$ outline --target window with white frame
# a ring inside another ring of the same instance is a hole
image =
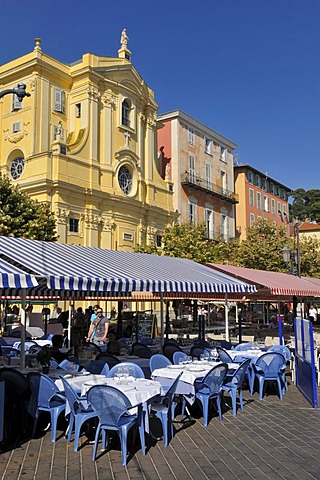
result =
[[[215,235],[214,234],[214,213],[211,209],[205,208],[205,223],[207,231],[207,238],[210,239],[214,239]]]
[[[286,218],[287,216],[287,211],[286,206],[284,203],[282,206],[283,217]]]
[[[255,177],[255,182],[256,186],[261,187],[261,178],[257,173]]]
[[[280,202],[277,202],[277,215],[280,216],[281,216],[281,206]]]
[[[19,132],[21,129],[21,122],[14,122],[12,125],[12,132],[15,133]]]
[[[188,128],[188,132],[189,144],[193,146],[195,145],[195,132],[193,128],[189,126]]]
[[[250,227],[252,227],[254,225],[255,221],[255,215],[252,213],[250,213]]]
[[[189,169],[190,181],[193,183],[195,183],[195,157],[193,155],[189,155]]]
[[[254,206],[254,190],[250,188],[249,191],[249,202],[250,206]]]
[[[259,192],[257,192],[257,208],[260,209],[261,209],[261,193]]]
[[[247,173],[247,178],[249,183],[253,183],[253,175],[251,171],[249,170]]]
[[[189,202],[189,207],[188,218],[189,222],[196,224],[196,204],[192,202]]]
[[[53,110],[57,112],[64,113],[65,113],[65,93],[62,89],[54,87],[53,92],[54,97],[53,100]]]
[[[220,216],[220,231],[221,239],[225,241],[228,241],[229,239],[229,218],[225,213],[221,213]]]
[[[271,212],[274,216],[275,214],[275,200],[273,199],[271,199]]]
[[[266,191],[267,191],[268,183],[267,179],[263,177],[261,180],[261,188]]]
[[[69,220],[69,232],[72,233],[79,233],[79,220],[78,218],[70,217]]]
[[[227,149],[225,147],[221,146],[220,147],[220,153],[219,157],[220,161],[226,162],[227,160]]]
[[[264,207],[265,208],[263,208],[265,212],[269,212],[270,209],[269,204],[269,197],[268,197],[264,195],[263,197]]]
[[[205,167],[206,181],[206,185],[209,190],[211,187],[211,166],[210,164],[206,164]]]
[[[273,194],[274,194],[275,190],[275,188],[274,183],[270,182],[270,193]]]
[[[16,111],[21,109],[22,107],[22,100],[21,102],[16,94],[13,94],[12,103],[12,111]]]
[[[210,155],[214,154],[213,153],[213,141],[208,138],[205,137],[205,152]]]
[[[280,196],[280,187],[278,186],[276,186],[276,195],[279,196]]]

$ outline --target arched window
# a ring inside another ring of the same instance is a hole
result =
[[[128,127],[130,127],[130,115],[131,107],[130,103],[126,98],[122,103],[122,125],[124,125]]]
[[[15,158],[11,163],[10,168],[10,173],[13,180],[15,180],[19,179],[22,174],[24,170],[25,166],[24,158],[22,157],[17,157],[19,158]]]
[[[128,167],[129,166],[124,166],[124,165],[120,167],[118,174],[118,179],[119,185],[122,191],[127,195],[131,194],[132,188],[133,178],[132,173]]]

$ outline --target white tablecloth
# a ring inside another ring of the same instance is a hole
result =
[[[109,378],[105,377],[102,379],[93,379],[91,378],[84,382],[81,388],[81,394],[84,395],[92,386],[99,385],[108,385],[116,388],[126,395],[132,405],[137,405],[141,403],[143,405],[145,430],[149,434],[149,420],[148,401],[161,393],[161,384],[155,381],[144,379],[134,379],[125,384],[120,380],[116,378]]]
[[[247,350],[243,351],[231,350],[227,350],[228,353],[233,360],[236,357],[241,357],[249,359],[250,358],[253,364],[254,363],[255,363],[258,358],[263,354],[267,352],[260,350],[257,349],[253,350]]]
[[[88,374],[90,375],[78,373],[74,378],[71,374],[67,374],[62,370],[56,370],[52,373],[49,373],[49,377],[53,379],[60,391],[64,391],[62,380],[58,376],[61,375],[65,378],[74,390],[79,394],[81,394],[82,388],[85,382],[90,380],[98,382],[101,381],[101,382],[106,378],[104,375]]]
[[[52,344],[51,340],[40,340],[34,339],[36,340],[29,340],[33,342],[34,342],[39,346],[43,347],[44,346],[52,346]],[[20,346],[21,342],[21,340],[14,342],[13,345],[14,348],[18,348]],[[28,342],[28,340],[25,341]]]
[[[179,373],[183,372],[183,373],[179,380],[176,392],[178,394],[184,395],[189,402],[189,403],[193,403],[195,399],[195,390],[194,383],[198,378],[202,378],[215,366],[222,362],[199,362],[196,364],[178,365],[174,365],[159,369],[153,370],[151,377],[160,382],[162,386],[167,387],[171,385],[173,380],[175,380]],[[235,370],[239,365],[234,363],[228,363],[228,369]]]

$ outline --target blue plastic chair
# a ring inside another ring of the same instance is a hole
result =
[[[102,448],[107,450],[108,442],[108,435],[110,430],[119,432],[121,444],[121,450],[122,464],[124,467],[127,463],[127,438],[128,432],[133,426],[137,425],[139,429],[140,438],[143,456],[146,452],[145,437],[143,415],[142,404],[133,406],[138,408],[138,413],[130,414],[130,409],[133,407],[128,398],[119,390],[110,386],[103,385],[99,386],[94,386],[89,390],[87,395],[88,401],[99,418],[99,423],[96,432],[92,460],[95,462],[100,434],[102,434]]]
[[[25,343],[24,348],[25,352],[29,352],[30,347],[39,347],[41,349],[37,343],[31,340],[26,340]],[[20,342],[16,345],[15,349],[16,347],[20,352],[21,350],[21,342]]]
[[[233,416],[236,416],[237,412],[237,408],[236,403],[237,391],[239,394],[239,399],[241,411],[245,410],[244,409],[243,402],[242,385],[246,376],[248,368],[252,360],[248,359],[242,363],[234,373],[229,381],[223,385],[222,390],[227,392],[230,394],[232,401]]]
[[[168,365],[172,365],[172,363],[168,358],[161,354],[155,354],[150,358],[149,362],[149,366],[151,371],[151,374],[154,370],[167,367]]]
[[[254,344],[251,342],[244,342],[246,343],[241,343],[235,346],[234,350],[237,351],[246,351],[254,347]]]
[[[209,358],[211,354],[209,349],[201,346],[196,345],[196,346],[191,347],[190,354],[193,357],[200,359],[200,355],[204,355],[205,357]]]
[[[201,402],[203,411],[204,421],[204,426],[208,426],[208,421],[210,400],[216,399],[217,408],[220,420],[222,420],[221,401],[223,383],[227,374],[228,366],[226,363],[221,363],[212,368],[201,381],[195,381],[196,398]]]
[[[51,438],[52,442],[56,441],[57,422],[60,414],[65,410],[66,404],[66,398],[60,391],[54,382],[48,377],[39,373],[28,373],[28,381],[31,391],[31,395],[28,408],[28,412],[34,419],[33,433],[32,436],[34,436],[40,411],[46,411],[50,413],[51,419]]]
[[[59,364],[59,368],[60,368],[64,370],[69,371],[72,363],[73,364],[76,362],[66,359],[64,360],[60,363]],[[79,369],[79,365],[77,365],[77,372]]]
[[[282,345],[273,345],[268,348],[267,352],[276,352],[282,354],[286,360],[286,362],[290,362],[291,358],[291,353],[290,349],[286,346]]]
[[[181,351],[176,351],[173,355],[173,363],[176,365],[178,365],[181,359],[182,360],[186,360],[188,359],[188,355],[185,353]]]
[[[118,373],[120,373],[125,367],[127,373],[131,376],[135,378],[145,378],[144,372],[143,371],[139,365],[129,362],[122,362],[112,367],[110,371],[108,372],[107,377],[109,378],[113,378]]]
[[[229,354],[228,353],[224,348],[217,346],[216,349],[218,353],[220,361],[226,363],[233,363],[233,361]]]
[[[50,363],[50,367],[56,369],[60,368],[59,367],[59,364],[55,359],[51,358]]]
[[[173,422],[176,403],[175,402],[175,395],[179,380],[183,372],[181,372],[174,381],[164,396],[162,396],[160,402],[154,401],[156,402],[151,403],[151,412],[153,413],[161,420],[164,437],[164,447],[167,447],[174,434]]]
[[[74,428],[74,449],[75,453],[78,450],[80,434],[82,425],[88,420],[97,416],[96,412],[90,406],[87,401],[87,397],[80,397],[62,375],[60,378],[64,386],[64,390],[70,409],[70,413],[67,440],[69,444],[71,441],[71,436]]]
[[[87,371],[93,374],[100,374],[107,375],[107,374],[109,371],[109,366],[105,361],[101,360],[93,360],[85,367],[86,371]]]
[[[272,381],[277,383],[280,400],[282,400],[283,396],[283,387],[285,387],[283,377],[285,370],[286,362],[284,357],[282,354],[275,352],[267,352],[259,357],[256,362],[252,364],[253,374],[251,378],[251,382],[250,389],[251,395],[253,394],[254,386],[255,379],[257,379],[259,384],[259,399],[262,400],[263,396],[264,385],[266,381]]]

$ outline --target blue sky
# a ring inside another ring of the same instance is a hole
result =
[[[106,0],[77,1],[73,0],[32,2],[1,0],[0,65],[33,50],[35,37],[41,37],[43,51],[63,62],[70,63],[88,52],[99,55],[116,56],[120,43],[121,30],[126,27],[129,38],[129,47],[132,52],[132,62],[149,86],[154,90],[160,114],[179,108],[238,144],[237,152],[238,163],[248,163],[291,188],[320,188],[318,171],[319,157],[318,141],[320,126],[320,4],[319,0],[163,0],[159,2],[142,0],[113,2]]]

